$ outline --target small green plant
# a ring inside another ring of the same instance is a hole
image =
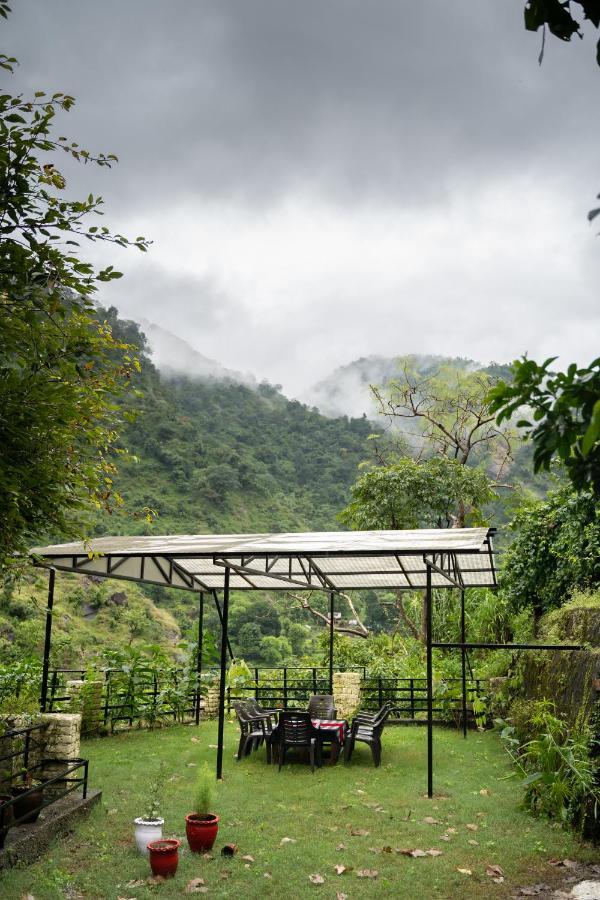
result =
[[[143,817],[146,821],[155,822],[161,819],[161,809],[164,787],[164,783],[166,767],[164,762],[161,762],[155,776],[149,785],[147,803]]]
[[[543,813],[562,822],[582,828],[586,817],[591,814],[597,819],[600,803],[600,795],[596,786],[597,768],[590,755],[593,742],[588,730],[570,731],[566,723],[553,715],[545,705],[529,718],[535,737],[523,743],[516,735],[515,725],[505,724],[501,735],[508,753],[523,777],[522,785],[525,789],[524,804],[535,814]]]
[[[194,800],[194,805],[196,814],[201,815],[208,815],[211,811],[213,792],[213,776],[206,762],[199,771],[196,782]]]

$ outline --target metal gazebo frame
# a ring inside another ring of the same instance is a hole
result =
[[[83,542],[32,548],[33,563],[50,569],[44,650],[41,707],[46,709],[55,579],[56,570],[159,585],[199,593],[197,669],[201,674],[205,594],[213,595],[221,625],[219,708],[216,778],[222,779],[227,654],[232,655],[228,634],[230,591],[319,590],[329,596],[329,674],[330,690],[333,683],[334,615],[335,595],[341,591],[372,589],[423,590],[425,606],[427,707],[427,796],[433,797],[433,649],[460,649],[462,660],[462,697],[463,733],[466,738],[467,693],[466,688],[466,658],[470,649],[581,649],[577,646],[556,645],[467,643],[464,600],[466,588],[497,588],[493,542],[494,528],[469,528],[461,529],[427,529],[395,531],[172,536],[105,537]],[[459,589],[461,596],[461,633],[459,643],[434,642],[432,632],[433,589]],[[199,694],[196,699],[196,722],[200,715]],[[217,597],[222,592],[222,607]]]

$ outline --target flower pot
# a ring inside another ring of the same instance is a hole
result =
[[[138,851],[142,854],[148,856],[148,843],[162,839],[162,828],[164,824],[164,819],[160,818],[152,820],[143,817],[139,817],[134,820],[135,828],[135,838]]]
[[[0,849],[4,847],[4,842],[7,834],[14,820],[14,814],[12,805],[0,810]],[[0,805],[13,799],[11,795],[0,795]]]
[[[191,813],[186,816],[186,834],[191,852],[207,852],[211,850],[216,839],[218,828],[219,817],[212,814],[202,814]]]
[[[148,847],[150,864],[154,876],[171,877],[175,875],[178,864],[178,852],[181,841],[174,839],[163,839],[149,842]]]
[[[12,796],[16,799],[13,807],[15,820],[19,820],[18,825],[30,824],[36,821],[40,813],[44,798],[43,788],[41,787],[34,789],[25,785],[20,785],[11,787]]]

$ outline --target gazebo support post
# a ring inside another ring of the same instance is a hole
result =
[[[198,620],[198,633],[197,656],[197,678],[195,710],[195,724],[199,726],[201,710],[201,684],[202,662],[203,640],[203,626],[204,604],[204,593],[200,592],[199,597]]]
[[[216,773],[217,780],[222,780],[223,756],[224,723],[225,713],[225,690],[228,642],[229,585],[230,585],[230,568],[225,566],[224,581],[223,603],[221,619],[222,628],[220,662],[219,705],[218,733]]]
[[[335,594],[332,590],[330,593],[330,606],[329,637],[329,690],[330,694],[333,694],[333,666],[334,644],[334,598]]]
[[[427,709],[427,792],[430,799],[433,795],[433,687],[432,664],[432,570],[426,560],[426,585],[425,608],[426,652]]]
[[[464,645],[461,649],[462,677],[462,715],[463,737],[467,739],[467,698],[466,675],[466,668],[467,652]],[[461,589],[461,642],[463,646],[466,642],[465,607],[465,591]]]
[[[49,568],[49,574],[48,595],[46,616],[42,679],[41,690],[41,711],[46,713],[47,707],[47,696],[52,630],[52,621],[54,596],[55,576],[56,572],[54,568]]]
[[[220,606],[216,590],[214,590],[213,595],[222,630],[223,630],[223,612]],[[234,655],[232,649],[228,636],[227,635],[226,643],[230,658],[233,659]]]

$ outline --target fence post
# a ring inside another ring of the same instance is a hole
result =
[[[378,704],[380,709],[383,705],[382,683],[382,679],[381,676],[378,676]]]
[[[312,667],[312,677],[313,695],[317,695],[317,684],[316,667]]]
[[[105,670],[105,692],[104,715],[104,726],[106,726],[108,719],[109,712],[110,694],[110,679],[109,674],[110,670]]]
[[[412,676],[410,679],[410,714],[411,718],[415,719],[415,703],[414,684],[414,680]]]
[[[255,695],[255,699],[258,703],[259,697],[259,672],[258,667],[255,667],[254,671],[255,677],[255,689],[254,691]]]
[[[287,667],[284,667],[283,672],[283,693],[284,709],[288,709],[287,702],[288,699],[287,694]]]

